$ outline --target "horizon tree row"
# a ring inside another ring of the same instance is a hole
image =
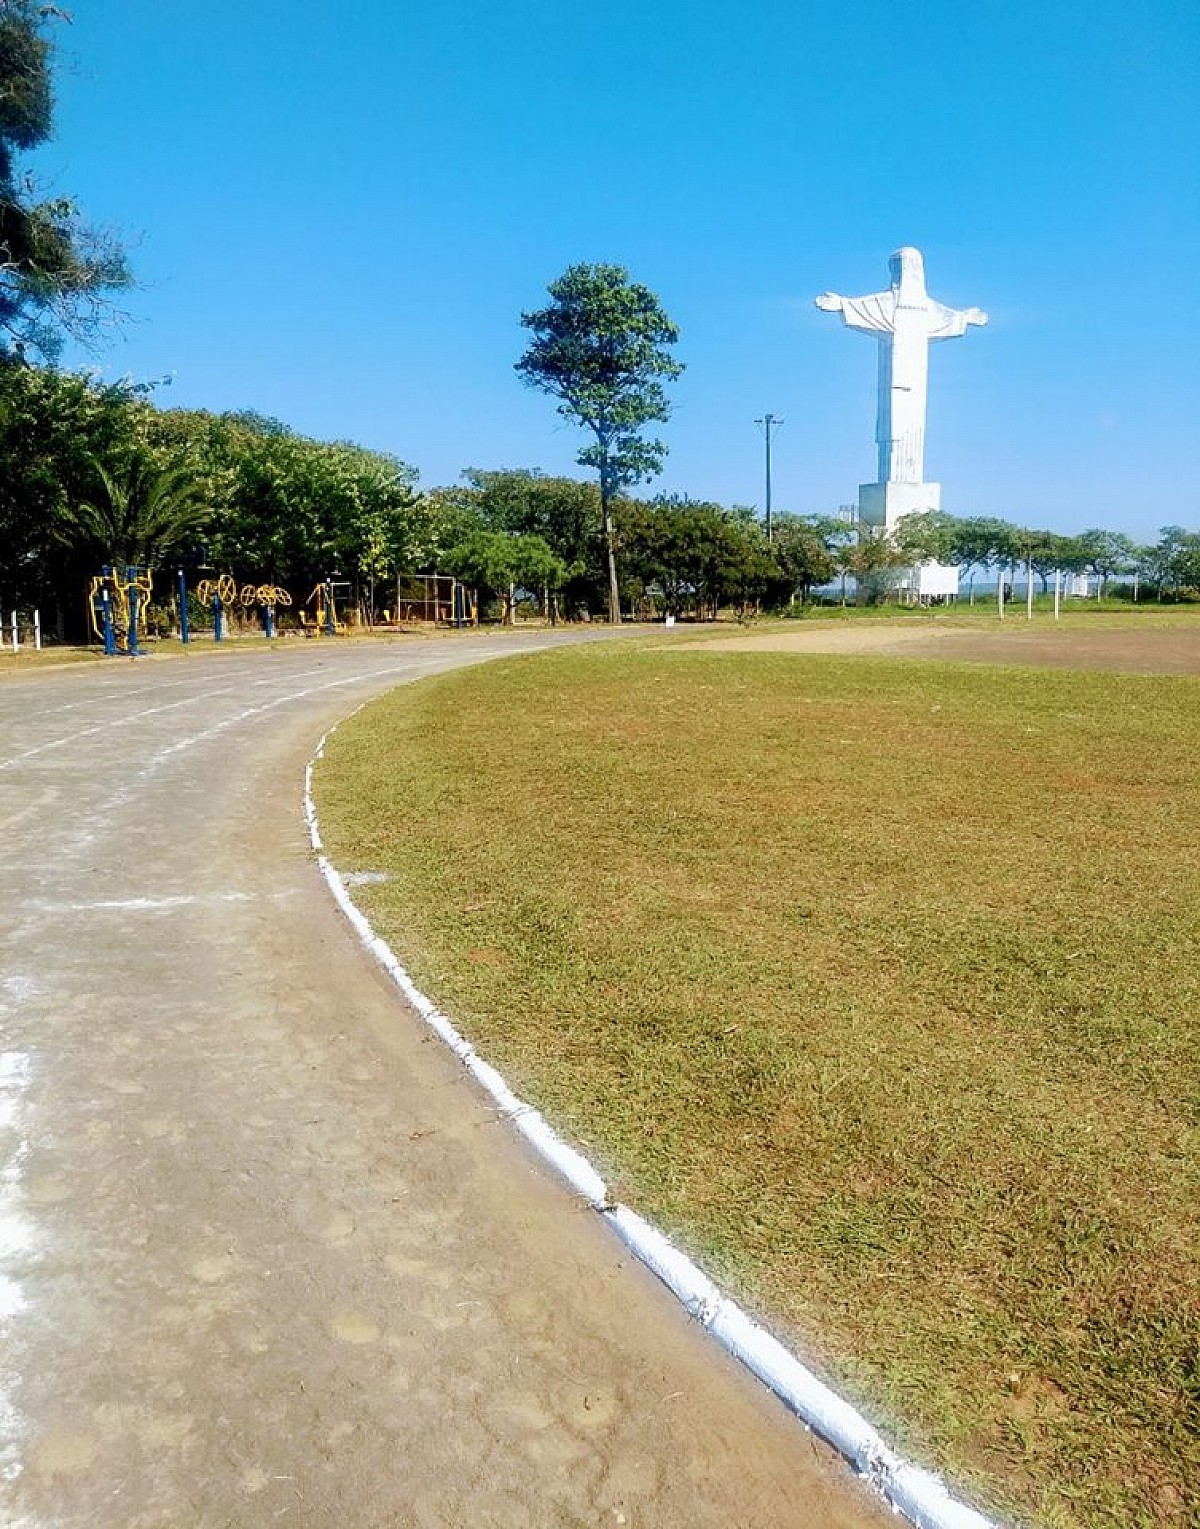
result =
[[[161,409],[150,386],[105,381],[11,359],[0,361],[0,602],[7,608],[41,606],[48,631],[76,638],[84,629],[83,591],[101,563],[116,561],[223,571],[291,587],[298,596],[330,572],[351,580],[365,613],[390,602],[377,592],[399,573],[450,572],[491,592],[511,619],[521,594],[554,615],[597,617],[609,611],[612,570],[617,570],[619,609],[705,615],[727,605],[744,610],[787,606],[840,578],[886,586],[890,571],[926,558],[958,563],[965,571],[1030,564],[1045,588],[1055,568],[1091,572],[1108,581],[1134,572],[1164,598],[1200,590],[1200,532],[1166,526],[1157,544],[1142,548],[1121,533],[1096,529],[1071,537],[989,517],[911,516],[892,538],[873,536],[835,516],[779,514],[770,544],[754,510],[675,495],[636,499],[627,490],[610,493],[607,532],[600,483],[524,469],[466,469],[459,484],[420,491],[416,470],[398,458],[349,443],[314,441],[259,413]]]

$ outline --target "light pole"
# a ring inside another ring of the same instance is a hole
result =
[[[781,426],[785,423],[784,419],[768,412],[763,417],[756,419],[755,423],[764,426],[765,442],[765,512],[767,540],[769,544],[773,541],[771,466],[771,444],[773,428]]]

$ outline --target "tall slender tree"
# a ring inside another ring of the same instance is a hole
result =
[[[558,398],[558,412],[590,431],[594,441],[577,456],[577,462],[598,471],[609,588],[609,621],[620,623],[620,606],[612,518],[612,501],[620,489],[659,473],[667,450],[662,442],[640,435],[645,424],[668,419],[669,409],[663,383],[680,375],[684,367],[667,353],[680,335],[652,291],[631,281],[624,267],[606,264],[575,264],[549,286],[550,306],[521,316],[521,324],[532,332],[532,340],[515,368],[527,384]]]

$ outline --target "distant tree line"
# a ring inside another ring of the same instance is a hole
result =
[[[1157,543],[1142,545],[1122,533],[1095,527],[1073,536],[990,517],[955,517],[938,511],[906,517],[890,540],[895,557],[904,566],[927,559],[960,566],[960,577],[968,580],[977,568],[1017,572],[1030,569],[1046,593],[1055,571],[1092,574],[1098,578],[1101,590],[1115,579],[1136,577],[1161,599],[1200,593],[1200,534],[1178,526],[1163,527]]]
[[[0,360],[0,606],[41,609],[47,632],[82,637],[86,583],[104,562],[149,564],[163,571],[182,565],[194,579],[208,570],[288,587],[299,599],[329,573],[350,581],[364,611],[386,606],[397,573],[456,573],[507,621],[523,608],[566,619],[607,614],[614,567],[624,614],[712,618],[720,608],[744,612],[803,604],[816,589],[850,585],[860,597],[886,594],[899,569],[928,558],[960,565],[965,583],[975,571],[1030,567],[1045,589],[1055,570],[1092,573],[1108,583],[1137,574],[1148,594],[1173,599],[1200,593],[1200,533],[1169,525],[1152,547],[1100,528],[1070,537],[992,518],[913,515],[889,538],[833,516],[777,515],[770,543],[754,510],[672,495],[610,494],[608,536],[599,484],[527,469],[469,469],[460,484],[420,491],[414,468],[397,458],[350,443],[314,441],[261,414],[160,409],[153,389],[34,366],[12,356]]]
[[[1046,592],[1055,571],[1092,574],[1104,585],[1137,576],[1149,597],[1200,597],[1200,534],[1177,526],[1164,527],[1158,543],[1143,547],[1121,533],[1094,528],[1072,537],[990,517],[956,517],[938,512],[908,516],[891,535],[833,515],[776,515],[770,542],[754,510],[672,495],[641,499],[626,493],[611,502],[612,542],[622,609],[626,614],[671,615],[713,619],[720,608],[747,612],[804,605],[818,589],[843,597],[848,586],[858,601],[888,598],[903,571],[927,560],[959,565],[964,586],[986,569],[998,578],[1020,577],[1029,568]],[[472,471],[465,472],[463,486],[431,490],[429,497],[442,505],[441,523],[457,523],[463,534],[450,550],[443,566],[493,595],[510,616],[521,594],[551,614],[601,613],[607,605],[608,550],[596,484],[524,470]]]

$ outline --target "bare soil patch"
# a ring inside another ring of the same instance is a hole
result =
[[[1073,628],[1030,630],[1018,628],[1014,617],[1004,626],[991,630],[962,627],[914,627],[887,622],[818,622],[795,628],[716,637],[688,645],[687,651],[768,652],[851,655],[855,654],[1056,668],[1073,668],[1135,674],[1200,675],[1200,625],[1132,630],[1128,628],[1090,631]]]

